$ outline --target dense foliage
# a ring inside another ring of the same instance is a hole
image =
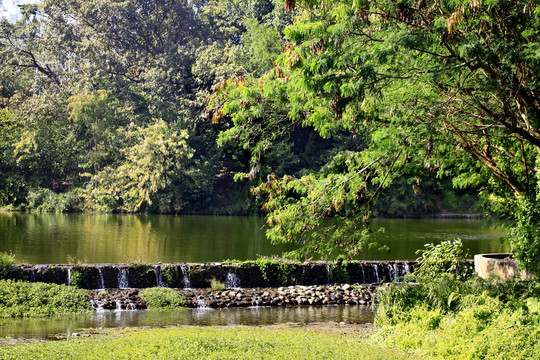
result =
[[[447,241],[438,246],[431,246],[421,254],[419,268],[405,279],[404,283],[391,285],[389,289],[379,293],[380,301],[376,321],[377,325],[381,327],[377,338],[388,345],[411,351],[418,355],[444,359],[473,358],[498,359],[499,358],[532,359],[540,357],[540,284],[536,281],[504,281],[494,278],[485,280],[470,274],[468,264],[461,261],[463,254],[459,241]],[[465,274],[469,279],[463,280]]]
[[[326,254],[338,249],[353,255],[370,241],[366,225],[380,193],[405,179],[418,198],[423,194],[423,184],[435,178],[449,178],[455,187],[476,187],[492,213],[507,219],[515,225],[510,238],[517,258],[533,271],[540,272],[538,237],[539,218],[536,204],[540,195],[537,164],[540,144],[540,104],[538,100],[540,64],[540,8],[534,1],[518,0],[472,1],[468,0],[438,1],[293,1],[286,1],[288,9],[300,8],[300,14],[293,25],[284,30],[288,42],[272,69],[260,78],[234,77],[215,90],[210,106],[214,121],[230,117],[235,125],[220,134],[220,142],[236,143],[251,151],[253,167],[249,177],[264,169],[269,151],[301,127],[311,128],[325,139],[347,139],[350,146],[336,149],[316,172],[289,174],[269,174],[253,192],[263,197],[270,227],[268,234],[275,241],[299,241],[304,253],[315,252]],[[332,227],[324,226],[327,218],[336,219]]]
[[[86,292],[80,289],[63,285],[40,283],[31,283],[22,281],[4,280],[0,280],[0,318],[29,317],[35,317],[50,316],[89,312],[93,310]]]
[[[80,211],[182,213],[196,212],[240,214],[260,211],[260,202],[249,195],[248,189],[268,174],[301,174],[316,171],[341,150],[356,150],[361,147],[348,133],[327,140],[311,128],[295,128],[285,141],[276,142],[266,151],[264,162],[250,163],[249,149],[239,149],[223,142],[217,147],[216,138],[218,133],[232,126],[227,120],[214,125],[204,116],[212,113],[204,108],[206,99],[215,87],[231,78],[254,78],[272,70],[285,42],[283,30],[298,13],[284,10],[281,0],[258,0],[243,2],[229,0],[176,2],[135,0],[121,2],[115,1],[46,0],[40,6],[24,5],[24,20],[15,24],[4,22],[0,27],[0,150],[1,154],[0,207],[38,211]],[[408,185],[395,188],[389,195],[378,209],[383,216],[420,216],[444,210],[466,212],[472,207],[443,199],[452,194],[447,184],[434,182],[432,187],[424,186],[425,196],[415,196]],[[256,179],[243,178],[241,182],[233,183],[233,174],[263,164]]]
[[[23,5],[24,20],[14,24],[3,20],[0,26],[0,171],[0,206],[41,211],[75,211],[79,210],[174,213],[196,211],[233,211],[233,191],[241,193],[241,186],[234,186],[231,174],[249,161],[242,153],[230,148],[218,149],[215,139],[219,129],[201,118],[205,97],[215,83],[231,76],[263,72],[271,68],[273,60],[281,50],[283,42],[277,31],[291,22],[292,14],[284,11],[278,1],[264,0],[241,3],[234,1],[149,1],[143,0],[113,1],[47,0],[38,5]],[[240,212],[250,209],[243,202],[234,209]]]
[[[90,339],[61,341],[31,344],[12,347],[0,347],[0,357],[4,359],[55,359],[66,358],[89,359],[116,358],[124,359],[133,358],[156,359],[328,359],[402,359],[406,357],[399,352],[386,349],[368,343],[355,334],[338,334],[318,333],[300,328],[221,327],[203,327],[199,326],[158,329],[128,329],[109,331],[108,336],[98,336]]]

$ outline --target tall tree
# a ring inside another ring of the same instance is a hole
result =
[[[235,126],[221,134],[222,141],[234,141],[252,150],[253,161],[259,161],[270,148],[300,126],[313,127],[322,137],[333,137],[345,130],[368,144],[363,150],[339,154],[318,172],[299,178],[274,176],[253,191],[265,195],[270,237],[277,241],[299,241],[305,254],[313,251],[327,254],[337,249],[346,249],[352,255],[369,242],[366,229],[372,205],[379,193],[401,174],[452,177],[455,186],[478,186],[494,209],[515,221],[511,239],[516,256],[531,269],[540,272],[538,167],[540,106],[538,101],[540,62],[538,35],[540,30],[540,7],[533,1],[496,0],[492,1],[457,0],[451,1],[292,1],[285,2],[288,9],[299,7],[302,15],[284,32],[289,41],[282,55],[272,70],[256,81],[243,78],[231,79],[218,89],[209,105],[214,121],[226,115],[231,115]],[[323,218],[339,218],[339,223],[333,227],[324,226]]]

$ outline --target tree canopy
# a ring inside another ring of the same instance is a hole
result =
[[[511,220],[514,225],[510,238],[516,255],[523,264],[536,271],[540,270],[538,153],[540,142],[539,78],[540,70],[540,7],[533,1],[477,0],[431,1],[292,1],[286,1],[286,7],[300,12],[294,24],[283,31],[288,41],[273,68],[260,78],[237,77],[224,82],[215,92],[209,105],[214,122],[230,117],[235,125],[220,134],[221,142],[235,142],[251,151],[253,166],[251,176],[259,169],[270,149],[300,127],[311,127],[323,138],[332,138],[348,134],[358,142],[358,149],[344,149],[318,170],[302,176],[270,175],[253,192],[264,197],[270,228],[268,233],[274,241],[299,241],[305,254],[316,252],[327,254],[339,249],[353,254],[371,241],[366,227],[374,204],[383,190],[405,175],[420,189],[424,180],[431,178],[451,178],[455,187],[475,187],[494,213]],[[328,226],[328,218],[337,219]]]
[[[231,148],[218,149],[214,140],[219,129],[201,118],[205,97],[216,82],[237,74],[248,75],[271,68],[273,59],[279,54],[283,41],[278,31],[289,23],[292,15],[270,0],[250,1],[247,7],[236,1],[155,1],[139,0],[117,1],[46,0],[39,5],[25,5],[23,20],[16,23],[0,22],[0,150],[3,156],[0,162],[0,206],[29,207],[53,177],[60,181],[61,197],[75,189],[80,196],[73,208],[85,210],[135,212],[141,211],[168,212],[200,211],[214,205],[215,186],[223,177],[249,160],[241,153]],[[255,42],[254,38],[269,39],[263,43]]]

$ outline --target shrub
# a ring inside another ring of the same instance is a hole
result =
[[[289,284],[293,284],[295,281],[294,271],[297,267],[298,263],[290,261],[265,258],[259,258],[253,263],[260,269],[263,279],[271,284],[285,285]]]
[[[213,277],[210,281],[210,288],[214,291],[220,290],[224,290],[226,287],[224,283],[214,278]]]
[[[447,359],[460,358],[538,358],[540,354],[539,306],[540,292],[540,283],[533,280],[527,281],[501,281],[497,279],[482,279],[470,274],[470,266],[461,261],[461,243],[454,241],[435,246],[431,244],[422,254],[420,267],[401,284],[395,283],[386,290],[379,293],[379,309],[375,320],[380,329],[377,336],[388,345],[414,352],[422,356]]]
[[[85,291],[76,288],[63,285],[40,283],[33,283],[21,281],[7,280],[0,280],[0,318],[25,317],[36,317],[87,312],[93,310],[88,297]]]
[[[70,282],[71,280],[71,285],[82,289],[85,288],[86,281],[88,273],[88,272],[87,268],[81,267],[74,267],[76,268],[72,268]]]
[[[0,252],[0,279],[5,279],[9,277],[9,276],[12,272],[13,266],[15,262],[15,256],[10,253],[10,254],[4,252]]]
[[[145,301],[147,305],[148,309],[172,309],[182,307],[186,307],[186,299],[181,294],[174,290],[167,288],[156,287],[145,289],[142,294]]]
[[[425,244],[426,249],[416,251],[421,256],[416,260],[420,263],[413,275],[417,280],[433,279],[443,274],[448,274],[453,278],[460,280],[468,278],[473,272],[473,266],[465,261],[468,256],[464,249],[461,239],[445,240],[438,245],[430,244]]]
[[[31,188],[28,192],[26,199],[27,204],[26,205],[28,210],[39,212],[57,212],[76,211],[80,210],[80,206],[82,199],[82,190],[76,188],[69,192],[57,194],[48,189],[40,188]]]
[[[15,267],[15,256],[10,253],[0,252],[0,279],[22,279],[23,274],[21,269]]]

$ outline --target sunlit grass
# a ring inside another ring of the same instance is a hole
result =
[[[400,353],[368,344],[362,337],[355,333],[315,332],[302,327],[181,327],[177,328],[109,330],[89,338],[80,338],[54,342],[29,344],[0,348],[0,359],[173,359],[353,359],[396,359],[405,358]]]

